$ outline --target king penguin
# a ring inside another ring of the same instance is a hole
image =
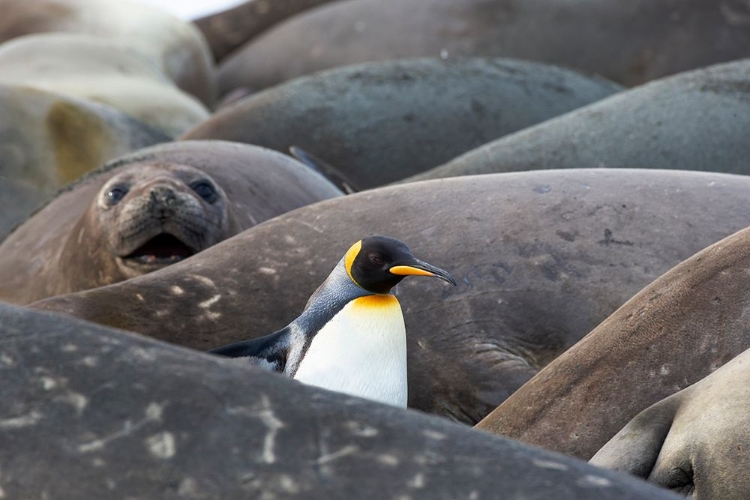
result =
[[[403,242],[386,236],[371,236],[356,242],[338,263],[328,277],[312,295],[301,315],[280,331],[266,336],[213,349],[210,353],[233,358],[246,358],[251,362],[282,373],[303,383],[400,407],[407,406],[407,362],[405,326],[400,304],[390,290],[408,275],[436,277],[456,285],[454,278],[445,271],[415,258]]]

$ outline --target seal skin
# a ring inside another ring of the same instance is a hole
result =
[[[94,101],[114,107],[172,137],[179,135],[208,117],[210,112],[195,98],[182,91],[144,55],[123,43],[105,40],[89,35],[62,33],[53,33],[25,36],[0,44],[0,82],[25,85]]]
[[[445,287],[436,280],[407,280],[396,289],[406,324],[408,360],[409,406],[466,423],[478,422],[533,375],[595,327],[634,294],[663,273],[702,248],[743,227],[750,216],[750,177],[703,173],[599,170],[552,171],[457,178],[367,191],[309,206],[259,225],[174,266],[115,285],[38,302],[31,307],[57,311],[203,350],[266,335],[290,324],[351,243],[373,233],[387,233],[419,249],[420,258],[450,270],[459,287]]]
[[[2,0],[2,15],[0,19],[0,42],[35,33],[68,32],[92,35],[101,39],[124,44],[144,55],[173,80],[177,86],[202,101],[206,106],[211,107],[216,99],[216,87],[213,62],[208,45],[197,28],[190,23],[183,21],[160,9],[125,0]]]
[[[243,85],[259,89],[321,70],[369,61],[415,57],[498,56],[552,63],[605,77],[628,86],[716,63],[750,57],[750,33],[747,29],[750,9],[744,0],[711,1],[707,0],[636,0],[625,2],[618,0],[448,0],[359,0],[354,2],[337,2],[297,16],[273,28],[232,54],[219,68],[219,87],[222,94]]]
[[[380,62],[333,70],[292,82],[253,96],[223,110],[184,135],[188,139],[219,139],[256,144],[286,153],[291,146],[298,146],[337,168],[361,188],[373,187],[425,171],[496,138],[522,129],[618,92],[621,87],[599,78],[589,78],[565,69],[522,61],[474,58],[451,61],[428,59]]]
[[[340,191],[317,174],[290,158],[275,152],[252,146],[216,141],[186,141],[153,147],[113,161],[64,192],[17,229],[0,246],[0,300],[23,304],[49,296],[102,286],[145,274],[182,260],[263,221],[308,204],[341,195]]]
[[[691,498],[703,500],[741,500],[750,497],[750,479],[747,472],[750,461],[745,451],[748,441],[750,418],[747,409],[750,396],[750,350],[745,352],[695,384],[659,402],[640,413],[609,441],[590,461],[594,465],[630,473]]]
[[[509,498],[554,498],[564,500],[676,500],[680,497],[623,474],[600,469],[579,461],[481,433],[444,420],[306,386],[282,377],[226,360],[65,317],[0,305],[0,357],[4,382],[0,386],[0,465],[3,471],[2,489],[8,498],[43,498],[54,492],[62,498],[90,499],[163,498],[166,486],[174,491],[173,497],[189,495],[194,498],[348,498],[357,499],[410,497],[416,499],[492,498],[500,490]]]
[[[465,154],[435,169],[405,180],[414,181],[473,174],[558,168],[631,168],[635,166],[647,168],[697,170],[747,174],[750,170],[746,159],[750,153],[746,132],[750,126],[750,59],[692,71],[651,83],[622,93],[488,144]]]
[[[482,429],[574,456],[588,459],[642,410],[701,379],[750,347],[746,316],[750,301],[746,292],[750,284],[750,276],[746,271],[750,263],[750,229],[745,229],[714,244],[675,267],[637,294],[578,343],[550,364],[509,398],[477,426]]]
[[[0,240],[14,226],[22,221],[35,209],[54,196],[59,188],[112,159],[140,148],[167,141],[169,137],[119,111],[106,106],[22,86],[0,84]]]
[[[210,47],[215,59],[220,60],[246,42],[272,26],[296,14],[311,8],[328,3],[333,0],[249,0],[235,7],[200,18],[193,22],[202,33]]]

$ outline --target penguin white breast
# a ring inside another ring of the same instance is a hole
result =
[[[400,305],[394,295],[374,295],[358,298],[349,303],[316,334],[301,361],[294,378],[304,383],[396,406],[407,407],[407,368],[405,327]]]

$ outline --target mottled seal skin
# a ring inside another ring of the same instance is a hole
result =
[[[319,498],[407,498],[420,499],[492,498],[501,490],[506,498],[581,500],[679,500],[675,495],[624,474],[609,471],[569,458],[482,433],[441,419],[319,389],[225,359],[171,346],[135,335],[60,316],[0,305],[0,365],[4,378],[0,388],[0,463],[3,494],[8,498],[74,498],[82,500],[152,498],[168,497],[229,499],[236,498],[304,499]]]
[[[93,36],[72,33],[52,33],[25,36],[0,44],[0,82],[23,85],[90,100],[114,107],[174,138],[209,117],[209,112],[200,101],[179,89],[166,75],[145,56],[127,45]]]
[[[305,166],[286,156],[258,147],[218,141],[185,141],[148,148],[111,162],[76,185],[72,186],[10,234],[0,246],[0,300],[22,304],[59,294],[99,287],[152,272],[189,257],[256,224],[302,206],[341,195],[338,189]]]
[[[436,169],[405,179],[411,181],[475,174],[555,168],[649,168],[711,171],[746,174],[750,173],[750,166],[746,160],[750,153],[746,132],[750,124],[750,59],[714,66],[673,76],[616,95],[493,142],[465,154]]]
[[[422,59],[373,63],[333,70],[288,83],[250,97],[221,111],[183,136],[192,139],[214,138],[261,145],[286,153],[292,145],[300,147],[336,167],[362,188],[373,187],[425,171],[496,138],[522,129],[618,92],[622,88],[603,79],[586,77],[565,69],[529,62],[498,59],[467,58],[459,60]]]
[[[213,62],[208,45],[197,28],[190,23],[183,21],[160,9],[127,0],[2,0],[2,15],[0,19],[0,42],[28,34],[52,32],[69,32],[93,35],[101,39],[122,43],[144,55],[173,80],[178,87],[200,99],[206,106],[212,107],[216,96],[216,86]]]
[[[219,67],[219,84],[221,94],[243,85],[258,89],[324,69],[368,61],[420,57],[488,56],[507,57],[551,63],[602,76],[629,86],[683,71],[750,56],[750,33],[747,29],[750,8],[744,0],[711,1],[707,0],[636,0],[625,2],[618,0],[444,0],[360,0],[352,2],[337,2],[297,16],[273,28],[236,51]]]
[[[742,500],[750,497],[750,479],[747,472],[750,461],[745,449],[749,440],[750,416],[747,410],[750,396],[750,350],[745,352],[695,384],[653,405],[636,416],[591,459],[590,464],[633,474],[661,486],[695,499],[706,500]]]
[[[400,283],[398,293],[405,317],[408,347],[409,407],[475,424],[549,362],[585,335],[634,294],[673,266],[708,245],[745,226],[750,215],[750,178],[706,173],[600,170],[552,171],[457,178],[367,191],[309,206],[259,225],[174,266],[119,284],[39,302],[32,307],[58,311],[198,349],[205,350],[277,331],[299,315],[312,292],[319,286],[352,242],[371,234],[387,234],[406,242],[422,259],[451,272],[459,287],[444,287],[427,279]]]
[[[274,25],[303,11],[328,3],[333,0],[249,0],[235,7],[203,17],[193,21],[204,36],[211,49],[216,60],[221,60],[240,46]]]
[[[59,188],[109,160],[140,148],[167,141],[169,137],[113,108],[24,86],[0,84],[0,240],[15,225],[21,222],[35,209],[54,196]]]
[[[747,331],[747,312],[750,302],[747,291],[750,286],[750,229],[745,229],[703,250],[666,273],[636,295],[578,343],[550,364],[481,422],[479,428],[578,457],[588,459],[642,410],[699,380],[750,347]]]

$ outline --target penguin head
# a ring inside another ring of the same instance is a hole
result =
[[[415,258],[407,246],[402,242],[393,238],[382,236],[372,236],[363,239],[354,244],[347,252],[344,258],[345,269],[350,279],[360,287],[370,292],[378,294],[386,294],[405,277],[411,275],[435,277],[456,285],[455,279],[445,271]]]

